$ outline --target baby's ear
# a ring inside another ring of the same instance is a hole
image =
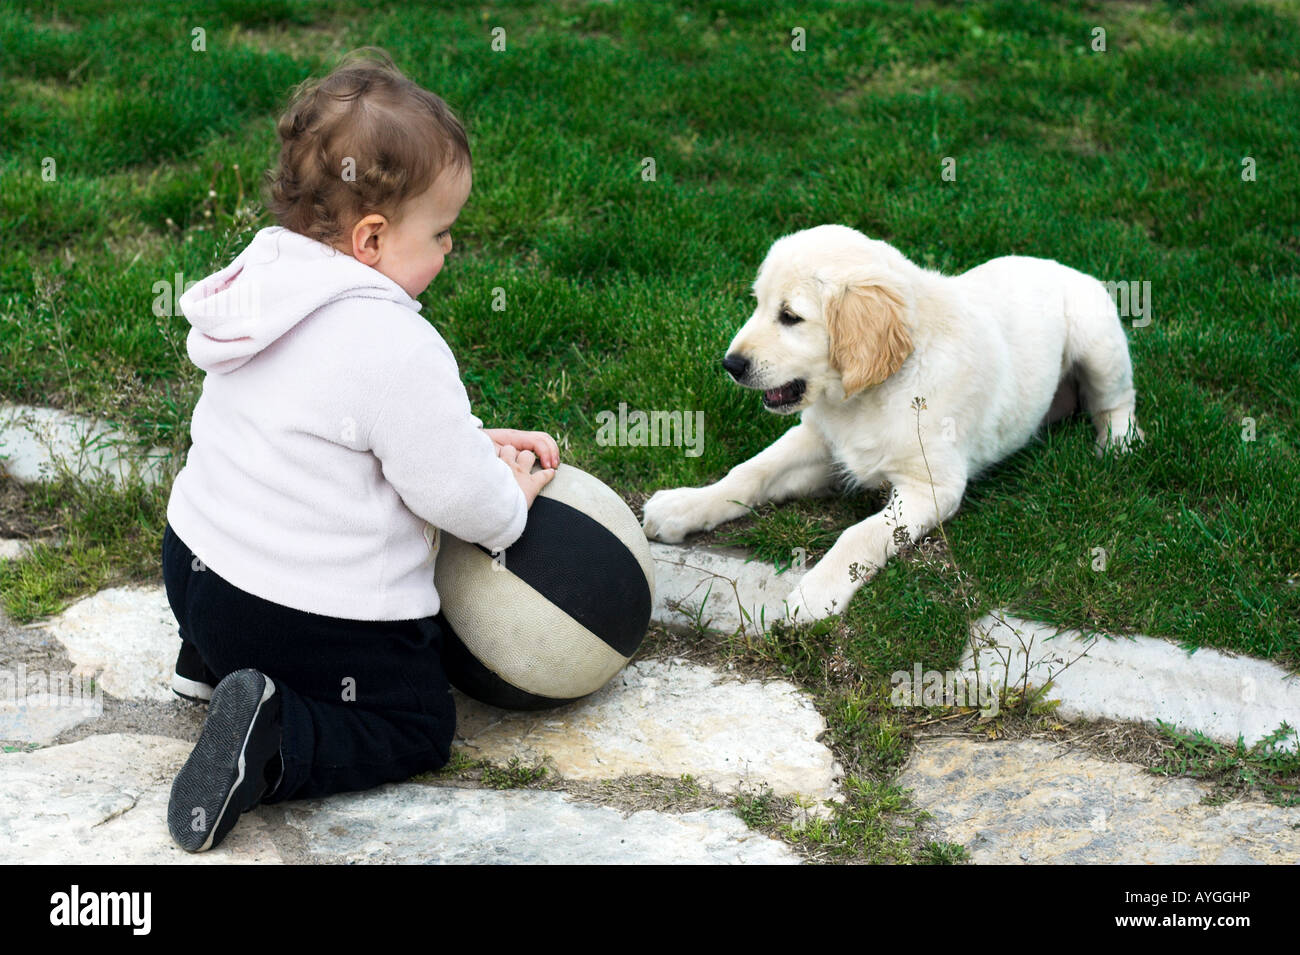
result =
[[[830,361],[833,368],[840,374],[846,397],[881,383],[897,372],[914,347],[903,318],[905,307],[903,293],[892,276],[855,279],[831,292],[826,305],[826,319],[830,342]]]

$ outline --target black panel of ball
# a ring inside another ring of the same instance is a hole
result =
[[[652,612],[650,589],[640,564],[623,543],[600,523],[568,504],[538,496],[530,510],[525,531],[503,554],[504,567],[626,658],[635,653],[647,632]],[[486,554],[491,553],[481,545],[475,545]]]

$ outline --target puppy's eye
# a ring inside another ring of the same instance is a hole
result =
[[[777,319],[784,325],[791,326],[801,323],[805,320],[791,312],[787,308],[782,308]]]

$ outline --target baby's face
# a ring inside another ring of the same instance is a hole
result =
[[[452,249],[451,228],[467,199],[472,185],[470,170],[452,167],[444,171],[426,193],[403,206],[400,223],[385,230],[388,234],[381,247],[380,259],[373,267],[397,283],[413,298],[422,293],[442,269],[445,257]]]

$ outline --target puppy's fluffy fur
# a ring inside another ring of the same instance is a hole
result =
[[[709,487],[660,490],[645,503],[643,527],[648,536],[671,542],[742,515],[761,502],[828,492],[840,476],[862,486],[892,485],[887,509],[849,529],[792,591],[786,609],[815,619],[843,610],[859,585],[898,550],[892,529],[902,522],[914,541],[956,512],[967,484],[981,471],[1025,445],[1049,416],[1058,416],[1075,388],[1095,427],[1098,453],[1140,439],[1127,341],[1113,301],[1100,281],[1054,261],[1016,256],[995,259],[953,278],[919,267],[891,246],[843,226],[825,225],[783,237],[772,245],[755,281],[756,310],[730,344],[723,364],[742,386],[762,390],[764,407],[779,414],[802,413],[800,422],[768,448]],[[924,410],[913,408],[914,398],[924,398]]]

